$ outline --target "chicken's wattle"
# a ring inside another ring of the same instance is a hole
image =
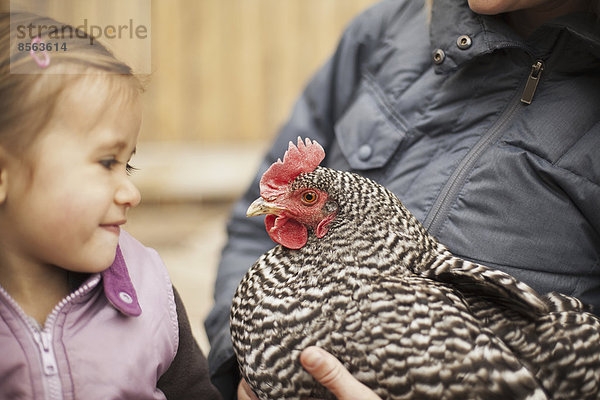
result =
[[[291,218],[283,216],[276,216],[271,214],[266,216],[265,221],[266,229],[272,240],[290,249],[297,249],[301,248],[306,244],[308,236],[307,229],[304,225]]]

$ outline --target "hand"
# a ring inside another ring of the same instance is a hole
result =
[[[382,400],[374,392],[354,378],[334,356],[318,347],[312,346],[305,349],[300,356],[300,361],[304,368],[318,381],[340,400]]]
[[[239,383],[237,392],[238,400],[259,400],[257,396],[254,393],[248,384],[243,378]]]
[[[300,356],[300,361],[304,368],[318,381],[340,400],[382,400],[374,392],[354,378],[335,357],[318,347],[312,346],[304,350]],[[238,387],[238,400],[259,400],[243,378]]]

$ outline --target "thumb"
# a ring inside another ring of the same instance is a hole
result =
[[[304,368],[318,381],[340,400],[352,400],[356,399],[365,400],[381,400],[378,396],[367,387],[354,378],[334,356],[318,347],[312,346],[305,349],[300,356],[300,361]]]

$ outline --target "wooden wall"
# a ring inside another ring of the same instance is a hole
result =
[[[279,126],[286,120],[295,100],[309,78],[333,52],[343,30],[350,20],[376,0],[109,0],[11,0],[11,6],[18,4],[23,8],[69,23],[78,24],[85,18],[112,21],[130,15],[141,15],[151,3],[151,68],[151,73],[145,97],[145,112],[140,141],[194,142],[201,144],[219,144],[235,142],[265,141],[274,136]],[[1,8],[6,9],[7,0],[0,0]]]
[[[146,98],[146,110],[142,140],[194,141],[205,143],[263,140],[274,136],[278,128],[286,119],[295,100],[308,79],[332,53],[345,26],[358,13],[375,1],[371,0],[182,0],[176,1],[153,1],[152,20],[153,45],[152,49],[153,73]]]

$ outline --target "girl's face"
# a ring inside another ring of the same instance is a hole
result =
[[[7,222],[2,228],[11,230],[2,234],[4,250],[10,249],[17,258],[26,262],[57,266],[72,271],[93,273],[108,268],[114,259],[121,225],[126,222],[128,209],[140,203],[140,193],[130,180],[126,169],[135,149],[141,121],[141,104],[136,93],[134,99],[123,99],[124,95],[109,96],[110,85],[102,85],[101,78],[87,78],[65,93],[65,99],[57,104],[58,111],[24,156],[16,155],[7,165],[4,178],[7,187],[2,219]]]

